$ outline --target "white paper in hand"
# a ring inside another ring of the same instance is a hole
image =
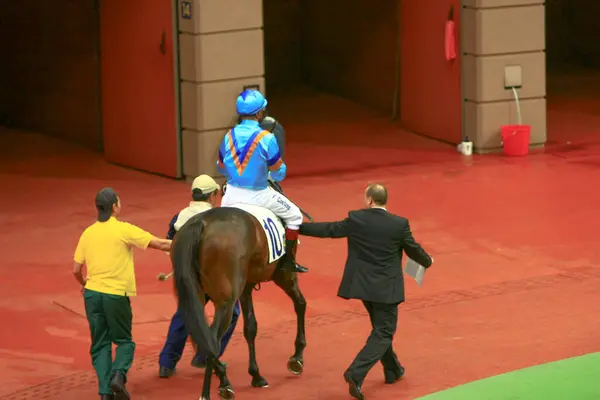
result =
[[[407,258],[407,262],[404,270],[405,274],[414,278],[418,285],[421,286],[424,278],[425,268],[424,267],[408,257]]]

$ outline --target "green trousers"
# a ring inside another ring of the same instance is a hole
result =
[[[93,366],[97,375],[99,386],[99,394],[111,395],[110,382],[113,372],[120,371],[126,374],[131,367],[133,360],[135,348],[135,344],[132,340],[132,311],[129,297],[123,296],[106,294],[85,289],[84,294],[84,299],[86,314],[89,324],[91,335],[91,345],[90,352]],[[112,343],[116,344],[116,353],[114,362],[112,356]]]

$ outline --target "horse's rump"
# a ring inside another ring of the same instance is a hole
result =
[[[239,206],[214,208],[191,218],[180,230],[175,237],[175,243],[201,224],[203,228],[197,249],[197,265],[195,275],[201,290],[217,303],[237,298],[246,283],[257,283],[270,280],[275,268],[275,263],[284,253],[284,229],[282,224],[272,212],[261,207],[241,205]]]

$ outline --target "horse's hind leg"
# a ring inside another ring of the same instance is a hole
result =
[[[297,275],[288,271],[279,270],[275,272],[273,279],[274,283],[278,286],[290,297],[293,302],[295,311],[297,318],[297,331],[295,343],[295,354],[289,358],[287,366],[288,370],[295,375],[302,375],[304,363],[303,358],[303,353],[306,346],[305,327],[305,315],[307,303],[299,287]]]
[[[214,329],[216,330],[217,342],[220,343],[223,336],[229,327],[231,323],[235,302],[229,302],[219,306],[215,311],[215,315],[213,325]],[[218,392],[219,396],[222,400],[231,400],[235,399],[235,394],[232,386],[228,379],[225,367],[219,359],[210,357],[213,364],[216,374],[220,381]]]
[[[200,400],[210,400],[211,383],[214,364],[213,358],[209,356],[207,360],[204,379],[203,384],[202,395]],[[214,326],[214,324],[210,327]]]
[[[253,286],[247,284],[240,299],[244,323],[244,336],[247,342],[249,351],[249,367],[248,372],[252,377],[251,386],[259,388],[264,387],[268,387],[268,382],[260,374],[256,358],[255,341],[257,334],[257,322],[253,306],[253,301],[252,296]]]
[[[210,400],[211,382],[213,369],[220,381],[219,392],[219,397],[224,400],[231,400],[235,399],[235,394],[231,385],[226,375],[226,368],[215,356],[207,355],[206,366],[201,400]],[[233,304],[224,304],[220,306],[215,310],[215,314],[211,328],[212,333],[216,338],[218,343],[229,325],[232,316],[233,308]]]

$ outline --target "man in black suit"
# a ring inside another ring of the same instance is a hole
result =
[[[361,388],[363,382],[368,372],[380,360],[384,369],[385,382],[392,385],[404,375],[404,368],[399,362],[392,346],[393,338],[397,327],[398,305],[405,300],[403,273],[401,264],[403,251],[412,259],[427,268],[432,264],[433,260],[414,239],[407,219],[390,213],[386,210],[387,190],[383,185],[373,184],[366,189],[365,196],[366,209],[349,212],[348,217],[340,222],[314,223],[305,223],[300,228],[300,234],[308,236],[327,238],[348,238],[348,254],[342,280],[338,292],[338,296],[345,299],[357,299],[362,301],[369,315],[372,327],[372,331],[365,345],[344,374],[351,395],[358,399],[364,399]]]

